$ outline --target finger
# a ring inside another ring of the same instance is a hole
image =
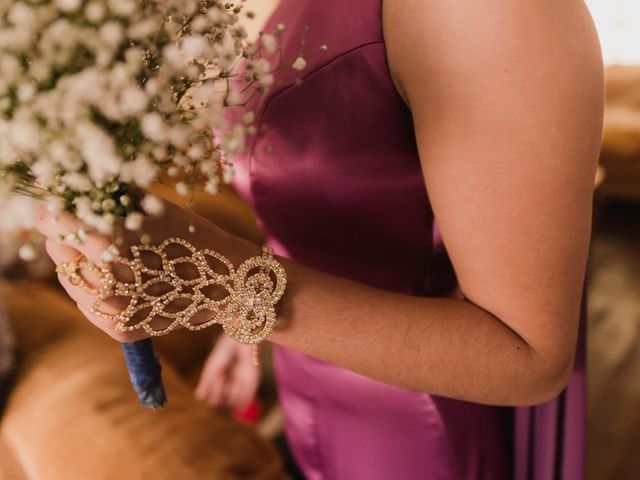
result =
[[[93,324],[108,335],[113,339],[121,343],[129,343],[148,338],[150,336],[143,330],[137,330],[133,332],[122,332],[115,329],[115,322],[90,312],[90,310],[83,305],[77,305],[78,308],[85,317]]]
[[[223,406],[225,397],[225,393],[229,387],[228,379],[226,375],[222,374],[212,379],[211,380],[208,386],[208,389],[206,393],[206,402],[209,407],[214,409]]]
[[[212,376],[217,372],[212,372],[208,370],[206,364],[202,371],[197,385],[194,391],[194,395],[197,400],[204,401],[207,399],[210,386],[212,380]]]
[[[196,392],[196,398],[201,401],[205,402],[208,407],[213,409],[217,408],[221,405],[223,397],[223,393],[226,387],[227,379],[223,372],[215,372],[212,374],[209,372],[203,375],[202,382]]]
[[[220,389],[215,391],[210,392],[210,396],[208,399],[208,403],[210,407],[215,409],[219,411],[225,411],[229,410],[229,401],[228,401],[231,385],[226,376],[225,379]]]
[[[103,254],[110,246],[112,242],[111,238],[93,231],[85,224],[76,217],[67,213],[62,213],[55,216],[46,212],[40,214],[36,227],[43,235],[55,240],[59,240],[64,244],[74,248],[85,255],[88,259],[97,264],[101,264]],[[85,239],[76,238],[73,234],[81,230],[85,232]]]
[[[196,398],[203,401],[211,399],[214,404],[220,400],[220,393],[223,387],[225,380],[225,364],[218,359],[224,355],[220,355],[218,349],[214,347],[206,361],[197,386],[195,392]]]
[[[235,409],[240,410],[247,408],[256,394],[259,383],[259,371],[253,364],[246,366],[239,366],[234,370],[232,380],[230,381],[236,385],[230,394],[230,401]]]
[[[61,243],[51,238],[47,238],[45,244],[45,248],[47,253],[54,262],[54,263],[59,264],[63,262],[67,262],[72,261],[76,259],[80,253],[77,249]]]
[[[217,367],[222,369],[226,369],[231,366],[232,363],[235,359],[235,351],[234,346],[235,342],[230,339],[225,335],[221,335],[217,340],[211,352],[208,360]]]
[[[49,256],[58,267],[63,263],[76,261],[82,254],[76,249],[60,243],[58,241],[48,238],[45,244],[45,248]],[[92,268],[82,267],[84,268],[79,268],[77,272],[91,288],[99,288],[102,284],[100,273]]]
[[[109,320],[102,317],[91,312],[89,308],[82,304],[77,303],[76,305],[80,312],[95,326],[101,330],[108,332],[115,330],[115,322]]]
[[[243,400],[246,395],[246,389],[241,380],[236,379],[230,382],[229,381],[229,386],[225,403],[230,409],[235,410],[240,410]]]
[[[213,372],[209,377],[209,382],[207,388],[207,402],[210,407],[214,408],[218,408],[225,405],[225,399],[228,394],[230,377],[229,372],[233,367],[236,360],[235,342],[224,335],[219,337],[210,355],[210,367]]]
[[[58,276],[59,281],[71,299],[88,310],[89,310],[95,305],[98,300],[97,296],[87,291],[81,287],[72,283],[65,275],[59,273]],[[99,310],[109,315],[119,314],[124,308],[114,300],[106,300],[100,303]]]

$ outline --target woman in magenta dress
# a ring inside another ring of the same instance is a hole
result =
[[[298,56],[305,27],[306,68],[278,70],[272,90],[249,106],[256,112],[257,132],[247,155],[236,162],[235,188],[254,207],[269,244],[287,271],[289,283],[278,314],[281,324],[268,339],[275,344],[275,367],[288,440],[296,460],[309,480],[467,479],[578,480],[584,477],[585,395],[585,278],[591,214],[591,192],[599,146],[602,110],[602,68],[593,26],[581,1],[464,2],[352,0],[346,1],[283,0],[264,30],[270,32],[284,23],[282,58],[288,66]],[[194,243],[220,250],[236,262],[258,253],[257,247],[204,223],[196,228]],[[179,208],[170,206],[164,236],[185,236]]]

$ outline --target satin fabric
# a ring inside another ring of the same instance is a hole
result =
[[[329,1],[283,0],[264,30],[272,33],[279,22],[284,24],[282,60],[289,66],[300,52],[303,39],[308,65],[302,72],[287,67],[277,71],[275,84],[266,96],[256,96],[249,108],[255,111],[257,131],[247,154],[236,160],[235,188],[256,210],[258,221],[275,253],[311,267],[372,286],[409,295],[444,296],[455,292],[456,279],[434,221],[416,147],[411,115],[393,85],[388,69],[382,30],[380,0]],[[584,368],[584,332],[582,328],[574,373],[567,391],[548,404],[526,408],[497,407],[471,403],[390,386],[283,347],[275,347],[275,366],[279,397],[285,413],[287,437],[299,466],[309,480],[330,479],[361,480],[416,479],[452,480],[456,479],[577,480],[583,478],[585,413]],[[325,53],[318,48],[325,43],[329,47]]]

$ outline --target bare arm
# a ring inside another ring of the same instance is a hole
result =
[[[391,72],[412,110],[422,166],[432,205],[466,299],[413,297],[384,291],[311,269],[292,261],[280,258],[290,280],[278,316],[285,326],[271,333],[269,340],[394,385],[480,403],[518,405],[541,403],[558,394],[565,386],[574,361],[582,286],[585,272],[591,221],[591,194],[600,141],[603,94],[602,68],[594,28],[580,0],[551,1],[490,0],[478,1],[385,0],[383,17]],[[220,250],[235,263],[259,253],[258,247],[204,223],[196,227],[197,244]],[[90,320],[121,341],[135,341],[135,335],[114,333],[113,328],[86,312],[90,300],[61,280]],[[185,232],[184,215],[176,206],[162,222],[157,235],[169,235],[168,227]],[[74,250],[60,248],[50,239],[48,249],[56,262],[74,257]],[[60,230],[61,224],[43,218],[41,229],[53,238]],[[96,246],[83,252],[89,256],[101,250]]]
[[[385,34],[391,71],[413,114],[421,161],[432,205],[466,300],[413,298],[389,294],[296,268],[292,269],[294,293],[284,314],[291,328],[273,335],[272,340],[383,380],[416,389],[479,402],[503,404],[537,403],[556,395],[565,385],[574,360],[582,288],[590,235],[592,190],[600,142],[603,95],[602,65],[597,41],[590,18],[581,0],[524,2],[511,0],[463,1],[388,0],[384,2]]]

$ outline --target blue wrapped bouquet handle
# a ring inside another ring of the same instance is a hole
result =
[[[161,365],[155,353],[151,339],[145,339],[129,343],[122,343],[122,348],[131,383],[141,404],[146,407],[155,409],[160,408],[166,404],[167,400],[165,391],[161,375]]]

